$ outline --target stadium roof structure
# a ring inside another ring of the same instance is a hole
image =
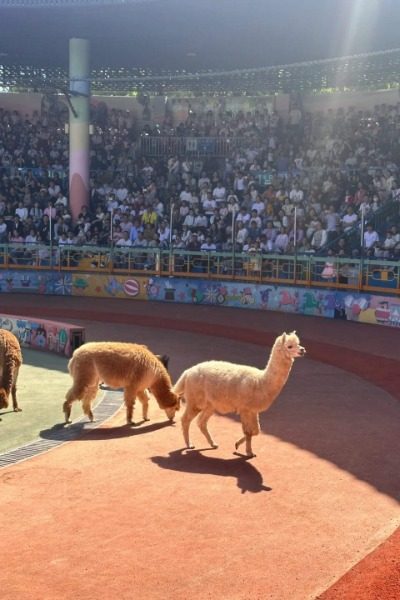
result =
[[[68,40],[73,37],[83,37],[91,42],[91,85],[93,93],[135,94],[256,94],[341,89],[380,89],[398,86],[400,69],[397,25],[400,19],[400,3],[395,0],[286,0],[144,0],[0,0],[0,89],[51,91],[66,88],[68,77]]]
[[[142,94],[157,95],[179,94],[184,95],[253,95],[314,91],[321,92],[335,90],[386,89],[399,86],[400,60],[400,48],[362,55],[250,69],[221,71],[177,72],[153,72],[149,70],[120,68],[102,68],[91,70],[91,82],[92,93],[105,94],[138,95]],[[4,89],[32,91],[50,93],[68,88],[68,72],[60,68],[48,68],[9,66],[0,66],[0,86]]]

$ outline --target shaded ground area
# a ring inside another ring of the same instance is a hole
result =
[[[90,321],[86,322],[88,339],[130,339],[147,343],[153,350],[170,353],[173,378],[189,364],[212,357],[264,366],[270,342],[281,330],[297,328],[312,357],[296,363],[288,384],[277,403],[262,417],[263,434],[253,442],[258,458],[249,462],[231,454],[241,426],[233,419],[215,416],[209,425],[220,444],[219,450],[207,450],[194,424],[194,438],[201,449],[183,453],[180,428],[166,425],[164,414],[152,403],[152,422],[137,428],[126,428],[122,411],[109,425],[47,455],[0,472],[0,483],[4,500],[0,546],[9,566],[0,576],[4,598],[94,598],[206,598],[299,600],[316,597],[392,533],[399,521],[399,403],[393,396],[399,399],[398,331],[273,313],[167,305],[161,307],[142,303],[109,302],[109,309],[122,308],[105,319],[106,306],[102,301],[98,306],[103,324],[93,320],[93,301]],[[398,534],[364,561],[328,592],[326,598],[391,598],[389,594],[398,589]],[[64,298],[53,298],[52,313],[74,321],[79,309],[76,299],[69,299],[70,316]],[[387,391],[377,388],[354,374],[363,370]],[[348,366],[353,375],[318,361],[319,354],[332,365]],[[159,331],[148,328],[148,320],[156,321]],[[351,352],[340,346],[346,341],[345,327]],[[216,336],[225,330],[231,342]],[[79,306],[86,311],[84,299],[79,299]],[[24,590],[29,577],[29,594]],[[194,327],[195,335],[184,331]]]
[[[11,408],[1,410],[0,415],[2,419],[0,426],[0,453],[19,446],[39,437],[40,430],[45,426],[50,426],[63,421],[62,406],[63,400],[71,380],[67,370],[67,359],[58,356],[23,348],[23,364],[20,370],[18,381],[17,396],[22,413],[14,413]],[[74,415],[78,414],[76,409]]]

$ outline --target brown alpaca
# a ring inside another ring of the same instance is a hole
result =
[[[198,425],[211,447],[217,447],[207,428],[207,422],[214,412],[224,413],[235,412],[240,415],[244,436],[235,443],[236,451],[242,443],[246,441],[246,454],[250,457],[254,456],[252,449],[252,437],[260,432],[258,413],[268,409],[281,391],[287,380],[295,358],[305,355],[305,349],[301,346],[296,333],[284,333],[276,339],[266,368],[262,370],[251,366],[240,365],[222,361],[211,361],[200,363],[184,371],[172,390],[186,399],[186,410],[182,417],[182,426],[186,448],[193,448],[189,438],[189,429],[191,421],[199,414]]]
[[[172,385],[170,377],[164,365],[146,346],[129,343],[113,342],[91,342],[83,345],[74,351],[73,355],[68,365],[69,371],[73,379],[73,385],[67,393],[63,407],[66,422],[70,423],[71,406],[74,401],[81,400],[84,413],[93,421],[92,403],[96,396],[100,381],[113,388],[124,388],[124,400],[126,407],[126,413],[127,423],[132,424],[133,410],[136,397],[140,399],[143,406],[143,419],[148,420],[148,389],[152,392],[161,408],[165,410],[168,418],[172,421],[179,406],[179,400],[172,390]]]
[[[14,413],[22,410],[18,406],[16,393],[17,389],[16,386],[18,377],[19,369],[22,363],[22,356],[19,342],[14,334],[4,329],[0,329],[0,409],[8,407],[10,392],[12,395]]]

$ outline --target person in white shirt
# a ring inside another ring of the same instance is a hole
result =
[[[22,201],[21,200],[18,204],[18,206],[15,210],[15,214],[19,216],[22,222],[23,221],[28,217],[28,208],[24,206]]]
[[[379,237],[378,233],[374,230],[372,224],[368,224],[366,229],[364,233],[364,248],[367,249],[371,248],[376,242],[379,242]]]
[[[237,224],[236,237],[235,235],[236,242],[237,244],[244,245],[248,235],[248,231],[243,222],[239,221]]]
[[[280,253],[283,254],[286,252],[289,245],[289,237],[287,231],[285,227],[282,227],[275,239],[274,248],[275,251]]]
[[[208,219],[206,215],[199,209],[195,209],[195,214],[194,227],[203,228],[207,228],[208,226]]]
[[[194,226],[195,218],[194,210],[192,209],[190,209],[183,222],[183,226],[188,226],[189,228]]]
[[[60,186],[53,181],[50,181],[48,189],[48,193],[52,198],[56,198],[58,195],[60,191]]]
[[[328,209],[324,213],[323,219],[325,226],[326,232],[327,230],[328,241],[332,241],[337,235],[337,231],[339,222],[339,216],[336,211],[334,205],[330,205]]]
[[[316,251],[320,250],[324,247],[327,242],[327,234],[326,230],[322,228],[322,223],[318,221],[316,225],[316,230],[315,230],[311,240],[311,247]]]
[[[169,243],[170,235],[170,229],[167,223],[163,222],[162,222],[159,227],[157,232],[159,237],[160,244],[166,246],[164,245]]]
[[[296,185],[294,185],[289,195],[290,200],[295,204],[299,204],[303,201],[304,197],[304,192]]]
[[[207,237],[205,241],[205,242],[202,243],[200,249],[202,251],[215,251],[216,249],[216,244],[212,242],[212,238],[211,237]]]
[[[205,172],[202,172],[201,176],[198,181],[198,187],[200,191],[202,190],[204,186],[209,186],[210,184],[210,180],[208,176],[207,176]]]
[[[355,226],[358,221],[358,218],[354,211],[352,207],[348,207],[347,212],[341,219],[344,231],[349,231],[354,226]]]
[[[213,191],[213,196],[217,203],[226,199],[226,190],[222,183],[218,182],[217,186],[215,187]]]
[[[132,244],[133,247],[147,247],[148,245],[148,243],[146,239],[144,238],[143,233],[144,232],[139,231],[136,240],[133,241]]]
[[[185,201],[189,204],[191,204],[192,198],[192,194],[189,188],[189,186],[186,186],[184,190],[181,192],[179,197],[181,202]]]
[[[255,202],[252,203],[251,210],[256,210],[258,214],[260,214],[265,210],[265,206],[264,203],[259,195],[257,195]]]
[[[396,245],[396,241],[394,235],[393,237],[392,231],[388,231],[385,239],[383,242],[382,247],[384,254],[384,258],[389,258],[392,252]]]
[[[36,233],[34,229],[31,229],[29,233],[26,237],[25,239],[25,243],[36,243],[38,239]]]
[[[247,181],[244,175],[240,172],[238,172],[234,180],[233,187],[234,191],[236,192],[239,198],[242,198],[246,190],[247,186]]]
[[[6,243],[8,239],[8,234],[7,236],[8,231],[7,229],[7,225],[2,216],[0,216],[0,243]]]
[[[202,205],[204,211],[206,215],[211,216],[213,213],[216,207],[216,200],[213,198],[211,193],[208,193],[206,198],[203,200]]]
[[[120,184],[118,188],[115,190],[115,194],[117,198],[121,203],[125,201],[128,195],[128,190],[125,185],[121,184]]]
[[[122,237],[116,241],[115,246],[122,247],[130,247],[132,246],[132,242],[129,237],[129,233],[127,231],[123,231]]]
[[[68,203],[68,202],[67,198],[63,195],[61,191],[60,191],[57,196],[55,202],[55,206],[57,206],[61,205],[66,208]]]
[[[244,207],[242,207],[237,215],[236,220],[238,222],[243,222],[244,226],[245,225],[250,221],[250,215],[246,210]]]

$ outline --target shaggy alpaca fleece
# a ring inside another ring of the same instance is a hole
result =
[[[123,388],[126,408],[127,422],[132,423],[133,410],[136,396],[138,396],[143,405],[143,418],[147,421],[148,401],[147,388],[154,395],[160,407],[164,409],[171,421],[179,407],[179,399],[173,391],[170,377],[163,363],[145,346],[136,344],[116,342],[91,342],[83,345],[74,351],[73,355],[68,365],[69,371],[73,379],[73,384],[68,392],[63,406],[66,422],[70,422],[71,406],[74,401],[81,400],[84,413],[93,421],[92,403],[96,396],[100,381],[113,388]]]
[[[9,397],[11,392],[13,403],[13,409],[16,413],[21,410],[18,405],[16,392],[18,391],[16,387],[20,367],[22,363],[22,355],[19,342],[15,335],[7,330],[0,329],[0,408],[7,408],[9,404]]]
[[[301,346],[296,332],[288,334],[284,333],[276,339],[266,368],[262,370],[251,366],[236,364],[223,361],[209,361],[198,364],[184,371],[174,387],[174,392],[186,399],[186,409],[182,419],[182,426],[185,443],[188,448],[193,448],[189,438],[189,428],[192,420],[199,414],[198,425],[211,447],[217,447],[207,428],[207,422],[214,412],[224,413],[235,412],[240,415],[244,436],[235,444],[236,450],[245,440],[247,456],[254,456],[251,445],[251,438],[260,432],[258,413],[268,409],[279,394],[287,380],[293,364],[294,359],[305,354],[305,349]]]
[[[170,359],[168,355],[162,355],[156,354],[155,356],[158,358],[168,371],[169,362],[169,358]],[[104,382],[100,382],[100,387],[101,389],[110,390],[121,390],[121,388],[112,388],[104,384]]]

